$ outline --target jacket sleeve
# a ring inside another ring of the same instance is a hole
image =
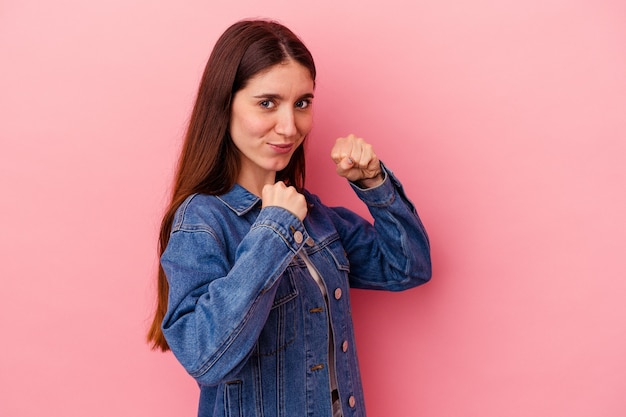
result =
[[[277,207],[268,207],[262,209],[254,224],[238,246],[234,260],[229,260],[224,244],[208,225],[180,228],[173,231],[161,261],[169,283],[168,309],[162,325],[164,335],[173,353],[185,368],[198,382],[208,385],[219,384],[237,372],[251,352],[268,317],[280,278],[294,256],[303,246],[298,232],[305,234],[302,222],[287,210]]]
[[[374,220],[374,225],[347,209],[339,207],[333,209],[335,215],[334,222],[340,234],[350,265],[349,281],[351,287],[357,288],[399,291],[414,287],[430,280],[431,274],[430,244],[426,231],[413,205],[406,196],[401,184],[391,171],[383,165],[384,182],[374,188],[362,189],[350,182],[357,195],[366,205]]]

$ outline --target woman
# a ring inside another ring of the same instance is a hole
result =
[[[208,61],[193,110],[179,162],[171,204],[164,217],[160,237],[161,267],[158,280],[158,306],[148,338],[154,347],[171,351],[200,385],[199,416],[365,416],[365,409],[356,353],[348,293],[348,287],[401,291],[430,280],[429,242],[415,210],[394,175],[379,162],[371,146],[353,135],[338,139],[331,152],[338,175],[347,178],[376,221],[374,226],[345,208],[328,208],[304,188],[305,165],[303,143],[312,127],[312,108],[316,71],[310,52],[290,30],[274,21],[241,21],[228,28],[217,42]]]

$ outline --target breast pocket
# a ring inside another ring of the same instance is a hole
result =
[[[279,282],[276,294],[269,316],[257,342],[257,346],[254,350],[254,354],[260,356],[268,356],[273,355],[295,341],[297,332],[297,301],[298,291],[292,274],[289,267]]]

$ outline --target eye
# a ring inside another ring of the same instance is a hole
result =
[[[312,104],[310,99],[302,99],[304,100],[299,100],[295,103],[295,107],[296,107],[300,109],[305,109],[309,107]]]
[[[260,106],[266,109],[272,109],[274,106],[275,108],[275,103],[273,101],[269,100],[263,100],[259,102],[259,104]]]

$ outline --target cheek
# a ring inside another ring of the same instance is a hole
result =
[[[305,136],[309,133],[312,128],[312,126],[313,120],[312,115],[305,115],[298,119],[297,122],[298,131],[304,136]]]
[[[263,136],[271,127],[271,123],[263,118],[251,116],[245,117],[233,117],[230,124],[231,130],[231,134],[236,135],[251,137]]]

